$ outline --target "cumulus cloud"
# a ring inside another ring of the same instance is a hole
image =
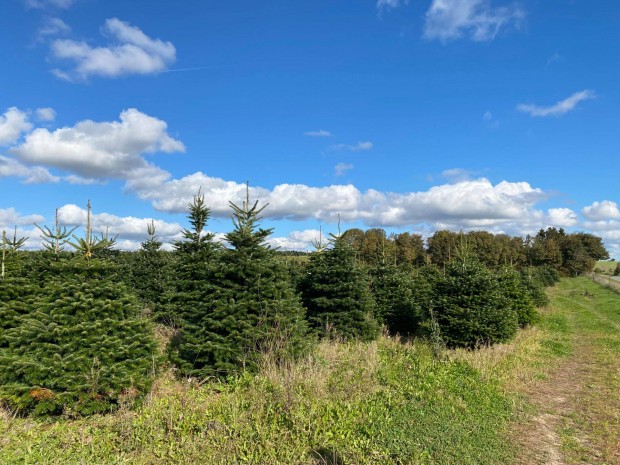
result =
[[[0,207],[0,228],[4,229],[11,228],[11,229],[15,226],[31,225],[32,223],[43,221],[43,216],[35,214],[31,215],[23,215],[18,212],[13,208],[1,209]]]
[[[288,236],[282,237],[271,237],[267,239],[268,244],[275,248],[279,248],[284,250],[303,251],[309,251],[314,249],[314,244],[318,242],[321,236],[325,242],[325,234],[322,234],[318,229],[309,229],[311,230],[295,231],[291,232]]]
[[[594,221],[609,220],[613,219],[615,220],[620,219],[620,210],[616,202],[605,200],[600,202],[596,201],[591,205],[583,208],[582,213],[588,219]]]
[[[334,168],[334,172],[336,176],[341,176],[343,175],[354,167],[353,164],[349,164],[343,163],[342,162],[337,164]]]
[[[80,42],[67,39],[58,39],[52,42],[51,47],[52,54],[55,58],[72,62],[74,67],[65,70],[56,69],[52,72],[59,78],[71,81],[84,80],[91,76],[99,76],[112,78],[134,74],[144,75],[157,73],[166,70],[168,66],[176,60],[176,49],[172,43],[149,37],[138,28],[116,18],[107,19],[102,29],[103,33],[111,38],[111,43],[106,46],[94,47],[85,42]]]
[[[548,210],[547,215],[547,221],[550,226],[561,227],[571,227],[577,225],[579,221],[576,213],[572,210],[568,208],[554,208]]]
[[[31,130],[33,126],[29,119],[27,112],[22,111],[15,107],[12,107],[7,109],[3,115],[0,115],[0,145],[9,145],[17,141],[21,135],[23,133]]]
[[[22,162],[58,168],[69,172],[82,178],[91,179],[114,178],[119,179],[142,178],[149,182],[161,181],[168,178],[168,173],[149,163],[143,158],[143,154],[158,152],[183,152],[185,148],[182,142],[174,139],[167,134],[167,124],[163,121],[145,114],[135,109],[127,109],[120,114],[120,121],[106,122],[82,121],[72,127],[64,127],[53,131],[43,128],[36,129],[30,133],[22,144],[11,149],[11,153],[18,157]]]
[[[524,182],[514,183],[503,181],[495,185],[485,178],[474,180],[436,186],[426,191],[406,193],[385,193],[370,189],[364,192],[351,185],[335,185],[323,187],[313,187],[300,184],[280,184],[270,190],[260,187],[250,187],[250,196],[270,205],[264,212],[265,217],[275,219],[303,220],[312,219],[319,221],[336,222],[339,214],[344,222],[362,222],[370,226],[398,226],[443,222],[454,224],[468,222],[469,227],[489,223],[498,224],[521,220],[532,215],[532,206],[548,197],[544,192]],[[184,212],[193,195],[200,189],[215,216],[228,217],[230,213],[228,201],[239,203],[245,198],[245,184],[214,178],[199,172],[182,178],[170,180],[158,185],[153,185],[140,189],[133,189],[140,198],[150,201],[157,210],[169,212]]]
[[[107,213],[95,213],[91,215],[91,224],[94,232],[98,234],[103,233],[109,230],[110,235],[118,235],[120,240],[137,241],[138,243],[147,237],[147,225],[154,221],[156,233],[160,240],[167,242],[180,239],[182,227],[177,223],[169,223],[162,220],[156,220],[152,218],[142,218],[131,216],[123,217]],[[74,204],[68,204],[58,208],[58,213],[59,223],[66,226],[85,226],[87,219],[87,210]]]
[[[56,117],[56,113],[54,109],[49,107],[45,107],[47,108],[38,108],[35,112],[36,116],[39,121],[46,122],[54,121]]]
[[[475,41],[481,42],[493,40],[502,29],[512,26],[518,26],[525,16],[524,11],[515,5],[496,7],[492,6],[490,0],[433,0],[426,14],[425,22],[424,37],[429,40],[438,40],[444,43],[454,39],[468,37]]]
[[[585,90],[575,93],[563,100],[558,102],[554,105],[545,107],[532,104],[520,104],[517,106],[517,110],[528,114],[533,117],[559,116],[567,113],[575,109],[578,103],[585,100],[594,99],[596,96],[594,92],[590,90]]]
[[[356,144],[336,144],[330,147],[332,150],[358,152],[371,150],[374,146],[373,142],[367,141],[363,141]]]
[[[58,182],[60,178],[51,174],[48,170],[40,166],[29,167],[22,164],[14,159],[0,155],[0,177],[17,177],[24,178],[23,184],[37,184],[54,182]]]
[[[332,135],[330,131],[326,131],[326,130],[321,129],[317,131],[308,131],[304,133],[305,136],[314,137],[331,137]]]

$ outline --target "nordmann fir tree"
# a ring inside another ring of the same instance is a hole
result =
[[[55,210],[55,224],[53,229],[46,226],[41,227],[35,223],[35,225],[41,232],[42,244],[45,250],[52,253],[56,256],[65,251],[65,246],[70,243],[70,237],[77,228],[77,225],[71,229],[60,226],[59,221],[58,209]]]
[[[141,307],[124,286],[114,280],[114,266],[110,261],[93,258],[91,252],[105,250],[100,241],[96,241],[91,237],[90,218],[88,214],[87,236],[79,242],[85,246],[80,252],[91,251],[71,260],[65,255],[36,264],[40,269],[40,283],[32,283],[0,302],[0,317],[4,323],[0,337],[0,402],[21,413],[83,415],[107,412],[114,409],[121,403],[134,403],[148,391],[156,364],[156,346],[149,323],[142,315]],[[67,232],[56,228],[56,234],[47,228],[57,240]]]
[[[85,233],[84,237],[79,237],[72,235],[74,242],[68,241],[68,242],[76,251],[88,259],[95,257],[107,255],[114,245],[115,245],[117,236],[111,238],[108,231],[101,233],[99,237],[93,233],[91,217],[91,203],[88,199],[87,206],[87,219]]]
[[[518,327],[519,317],[509,298],[505,293],[497,276],[490,271],[475,258],[468,256],[449,262],[445,267],[444,275],[439,278],[435,285],[435,296],[433,300],[433,309],[439,325],[442,337],[449,347],[466,347],[473,348],[483,345],[505,342],[513,337]]]
[[[133,262],[129,271],[129,281],[131,286],[135,291],[137,295],[147,306],[156,320],[161,320],[163,316],[162,311],[162,305],[166,296],[169,292],[170,273],[169,264],[170,266],[169,254],[161,250],[162,243],[156,235],[156,227],[153,219],[147,226],[148,238],[141,243],[141,248],[133,256]]]
[[[332,235],[330,248],[324,250],[318,249],[310,258],[306,273],[300,284],[303,303],[307,310],[307,316],[310,326],[321,336],[332,336],[349,340],[356,339],[368,341],[376,338],[379,333],[379,325],[374,316],[374,303],[368,289],[368,280],[363,270],[357,265],[353,251],[347,241],[341,236]]]
[[[303,308],[290,283],[283,265],[276,258],[274,252],[265,242],[272,230],[259,228],[260,214],[266,206],[258,208],[258,201],[251,204],[249,198],[249,188],[246,188],[246,198],[241,207],[231,202],[234,230],[225,236],[230,248],[223,251],[214,277],[216,284],[212,311],[203,315],[201,321],[191,327],[204,342],[199,365],[196,359],[186,359],[187,365],[192,361],[191,375],[202,377],[211,375],[224,376],[244,370],[255,370],[264,354],[268,352],[272,359],[280,360],[296,357],[306,352],[310,346]]]
[[[111,279],[110,264],[98,259],[80,258],[52,263],[46,285],[24,299],[20,298],[13,301],[27,307],[24,313],[14,304],[15,323],[0,335],[0,401],[21,412],[37,415],[86,415],[113,411],[121,402],[134,403],[149,390],[155,364],[155,343],[150,326],[141,313],[141,308],[125,287]]]
[[[213,311],[215,289],[214,276],[216,260],[221,248],[214,240],[214,234],[203,231],[210,216],[210,210],[205,204],[204,196],[199,192],[188,205],[189,209],[188,218],[192,228],[182,230],[183,239],[174,243],[173,281],[165,304],[156,316],[158,320],[178,330],[168,346],[169,358],[182,375],[194,376],[201,373],[204,367],[213,364],[209,349],[211,342],[204,337],[203,322]]]
[[[422,317],[422,311],[416,298],[415,283],[411,270],[381,260],[370,270],[371,290],[376,306],[376,316],[378,321],[386,326],[391,334],[398,334],[405,337],[414,335],[418,330]]]

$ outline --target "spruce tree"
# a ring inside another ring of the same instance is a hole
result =
[[[0,315],[12,315],[11,324],[0,334],[0,400],[12,408],[38,415],[61,413],[79,415],[107,412],[115,408],[121,400],[136,401],[149,389],[155,358],[155,344],[149,324],[141,315],[140,308],[124,287],[110,279],[109,265],[96,259],[81,260],[55,263],[51,268],[52,275],[42,287],[31,286],[26,292],[0,303]]]
[[[305,276],[300,283],[303,304],[307,310],[307,317],[310,325],[320,336],[334,336],[348,340],[357,339],[366,341],[375,339],[379,333],[379,326],[374,316],[374,303],[368,289],[368,280],[364,271],[357,265],[353,251],[347,241],[341,236],[332,236],[331,248],[319,250],[311,255]]]

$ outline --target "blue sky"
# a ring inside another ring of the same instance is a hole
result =
[[[120,246],[135,249],[146,234],[146,222],[154,217],[161,239],[172,242],[186,224],[185,207],[200,187],[214,213],[209,229],[221,233],[231,230],[229,200],[240,202],[248,180],[253,198],[269,203],[262,225],[274,228],[273,245],[307,251],[319,228],[334,232],[339,214],[343,227],[375,227],[430,235],[435,229],[482,229],[522,236],[549,225],[601,235],[612,254],[620,259],[620,218],[616,162],[620,116],[620,56],[614,49],[620,38],[620,2],[573,0],[539,0],[516,2],[501,0],[238,1],[7,0],[2,3],[0,54],[0,228],[19,230],[34,248],[40,241],[32,223],[52,224],[56,207],[64,224],[82,224],[87,198],[92,200],[96,228],[118,233]]]

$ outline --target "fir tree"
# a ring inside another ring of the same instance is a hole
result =
[[[481,345],[507,341],[515,334],[518,326],[518,318],[501,288],[498,278],[475,259],[452,261],[446,266],[445,275],[437,281],[435,288],[435,297],[433,301],[433,310],[439,324],[443,338],[450,347],[475,347]]]
[[[86,263],[82,260],[54,264],[53,275],[44,286],[0,304],[1,313],[12,313],[14,317],[10,326],[0,334],[0,400],[13,408],[38,415],[63,413],[80,415],[105,412],[115,408],[122,399],[135,401],[149,389],[155,358],[155,344],[150,327],[140,313],[140,308],[123,287],[109,278],[110,274],[107,263],[94,259]]]
[[[76,235],[72,235],[74,242],[67,241],[75,250],[86,258],[89,259],[93,257],[102,257],[107,256],[112,248],[116,243],[117,236],[113,237],[109,237],[109,231],[102,233],[98,236],[93,233],[91,218],[91,203],[88,199],[87,206],[87,222],[84,237],[77,237]]]
[[[379,334],[379,326],[373,314],[374,304],[368,290],[368,282],[366,274],[357,264],[351,246],[340,236],[332,236],[332,248],[316,252],[311,256],[305,275],[300,284],[303,303],[307,310],[309,324],[322,336],[332,335],[346,339],[374,340]]]
[[[391,334],[399,334],[403,336],[412,335],[417,332],[420,323],[422,312],[416,297],[414,279],[410,272],[394,265],[380,263],[371,270],[371,290],[376,306],[376,318],[387,327]]]
[[[162,318],[161,307],[166,296],[169,292],[170,283],[169,278],[171,270],[169,267],[170,263],[169,254],[161,250],[162,242],[156,237],[156,229],[154,221],[147,225],[148,238],[141,243],[141,248],[133,256],[129,269],[129,282],[139,298],[148,306],[158,320]]]
[[[183,229],[183,240],[174,243],[173,281],[166,303],[156,315],[157,319],[177,329],[177,333],[169,345],[169,358],[179,369],[182,374],[195,375],[194,366],[199,372],[202,367],[211,365],[212,360],[203,347],[211,343],[201,334],[201,321],[213,311],[215,287],[214,281],[215,261],[221,247],[214,242],[213,233],[203,233],[210,215],[210,209],[205,205],[204,195],[197,193],[190,204],[188,218],[193,229]]]
[[[532,324],[537,321],[538,317],[531,289],[521,273],[512,268],[508,268],[501,271],[498,276],[500,285],[503,293],[506,298],[511,309],[516,313],[518,323],[520,327],[525,327]]]
[[[42,227],[36,224],[35,225],[41,232],[41,236],[44,248],[50,252],[57,256],[65,250],[65,246],[70,242],[70,237],[77,227],[77,226],[70,229],[60,226],[59,222],[58,209],[55,210],[55,222],[54,229],[50,229],[49,227],[45,226]]]
[[[211,311],[184,320],[183,335],[178,350],[183,362],[180,366],[182,372],[201,377],[212,375],[227,375],[243,369],[255,370],[264,352],[268,352],[278,360],[298,356],[305,352],[309,346],[303,308],[288,279],[284,268],[265,241],[272,230],[259,228],[260,214],[265,207],[259,208],[257,202],[250,204],[248,191],[242,207],[232,203],[234,230],[225,236],[230,248],[223,251],[214,277],[216,284]]]

